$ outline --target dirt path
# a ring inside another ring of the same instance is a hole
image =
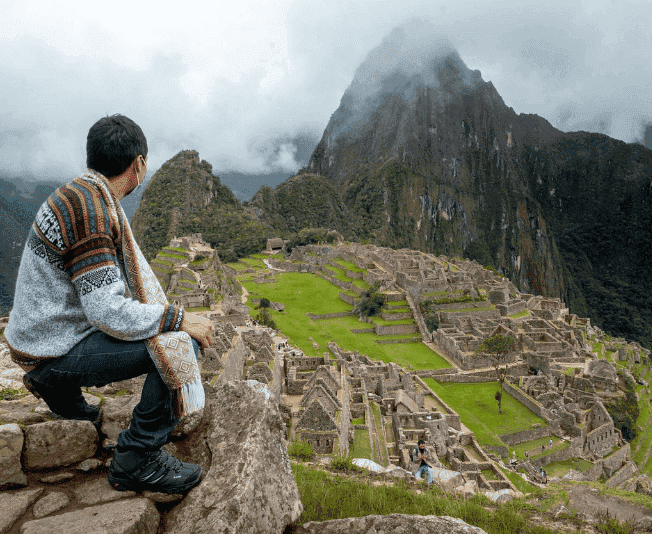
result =
[[[617,497],[608,495],[598,495],[598,491],[584,486],[575,486],[568,489],[568,493],[570,497],[568,508],[583,513],[594,516],[608,512],[610,517],[613,517],[621,521],[636,521],[645,517],[652,517],[652,510],[641,505],[627,503]]]
[[[241,297],[241,301],[244,305],[247,301],[248,293],[247,289],[243,286],[242,285],[243,292]]]

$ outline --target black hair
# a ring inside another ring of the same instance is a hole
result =
[[[138,155],[147,156],[147,142],[141,128],[129,118],[118,114],[101,118],[89,129],[86,147],[87,159],[86,163],[88,168],[96,171],[108,178],[118,176],[125,171]]]
[[[417,445],[424,444],[425,444],[425,441],[423,439],[419,439],[417,443]]]

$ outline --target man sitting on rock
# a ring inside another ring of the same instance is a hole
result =
[[[415,473],[415,477],[418,481],[422,477],[424,472],[426,473],[426,480],[430,486],[433,482],[434,472],[429,460],[430,460],[430,451],[425,446],[425,442],[423,439],[419,439],[416,447],[410,452],[410,460],[414,463],[420,461],[420,465]]]
[[[20,264],[13,307],[5,333],[13,361],[25,370],[24,382],[27,389],[44,401],[55,415],[63,418],[92,421],[98,427],[99,409],[85,402],[80,387],[100,386],[146,374],[139,404],[134,408],[129,428],[120,433],[108,478],[114,489],[182,493],[199,484],[202,469],[197,465],[180,461],[160,449],[182,416],[201,409],[205,402],[197,361],[198,347],[212,345],[212,325],[209,320],[169,304],[161,287],[134,239],[119,201],[142,184],[147,170],[147,143],[141,128],[125,116],[116,115],[100,119],[89,129],[86,148],[88,170],[80,177],[56,190],[40,208],[29,233]]]

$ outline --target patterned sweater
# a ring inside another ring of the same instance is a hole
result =
[[[24,248],[18,273],[14,302],[5,332],[13,360],[27,371],[48,359],[64,355],[85,337],[100,330],[115,338],[132,341],[146,339],[162,332],[179,330],[183,314],[182,309],[172,305],[144,304],[132,298],[126,280],[121,250],[122,237],[119,225],[111,225],[106,204],[96,186],[82,179],[77,178],[54,192],[39,209]],[[119,203],[115,198],[120,217],[128,224]],[[88,171],[97,177],[102,175]]]

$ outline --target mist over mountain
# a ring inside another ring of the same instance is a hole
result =
[[[491,82],[485,82],[478,70],[470,71],[450,44],[406,27],[397,29],[361,63],[304,170],[274,189],[262,188],[249,203],[260,219],[286,235],[322,221],[348,238],[398,248],[414,248],[438,254],[463,255],[495,267],[516,283],[522,291],[560,297],[580,316],[589,316],[603,329],[652,347],[652,315],[650,246],[652,242],[650,219],[652,151],[639,144],[628,144],[600,134],[560,131],[537,115],[517,114],[503,100]]]

